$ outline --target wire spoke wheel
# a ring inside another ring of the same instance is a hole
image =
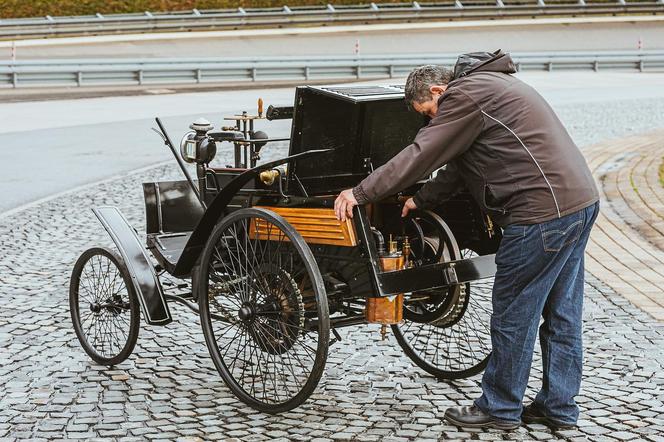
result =
[[[250,208],[236,211],[222,220],[208,240],[194,278],[200,307],[202,327],[212,359],[223,380],[240,400],[259,410],[270,413],[286,411],[296,407],[306,400],[315,389],[323,372],[329,344],[329,313],[323,281],[311,251],[298,232],[280,216],[265,209]]]
[[[490,321],[492,306],[493,277],[468,283],[462,284],[444,290],[440,289],[421,293],[412,293],[404,303],[404,321],[400,324],[391,326],[397,341],[404,351],[419,367],[440,379],[456,379],[470,377],[482,371],[486,366],[491,350]],[[472,258],[479,255],[469,249],[459,250],[454,238],[442,219],[437,219],[444,227],[437,230],[446,237],[440,237],[435,243],[445,245],[445,253],[436,252],[433,256],[439,257],[440,262],[451,260]]]
[[[91,248],[84,252],[75,263],[70,282],[69,300],[71,317],[75,332],[84,350],[95,362],[106,365],[115,365],[126,359],[132,352],[136,343],[139,330],[140,312],[137,297],[128,271],[122,259],[114,252],[105,248]]]

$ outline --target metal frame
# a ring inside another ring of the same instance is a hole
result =
[[[490,0],[485,2],[455,0],[444,3],[422,3],[418,2],[395,4],[331,5],[298,7],[285,5],[281,8],[243,8],[219,10],[197,10],[170,12],[146,12],[133,14],[97,14],[89,16],[69,17],[51,17],[0,20],[0,39],[11,39],[79,35],[93,35],[142,32],[235,29],[245,27],[271,27],[295,25],[323,25],[353,23],[378,23],[394,21],[479,19],[594,15],[639,14],[656,14],[664,12],[663,0],[644,2],[631,2],[624,0],[617,0],[613,2],[595,2],[591,0],[580,0],[576,2],[548,4],[543,0],[532,0],[527,4],[512,4],[512,0]]]
[[[188,275],[192,270],[199,257],[208,238],[217,222],[224,216],[227,206],[240,190],[250,181],[256,178],[262,171],[267,170],[296,159],[301,159],[330,151],[327,149],[321,149],[319,150],[312,150],[263,164],[259,166],[247,170],[236,177],[221,190],[207,208],[203,216],[192,233],[173,271],[173,275],[177,277],[182,277]]]
[[[371,79],[405,77],[414,67],[431,63],[453,65],[458,54],[426,54],[340,56],[207,58],[105,59],[57,59],[4,61],[0,63],[0,88],[54,87],[78,87],[162,85],[183,85],[236,83],[323,82],[335,80]],[[630,51],[510,53],[518,70],[618,70],[641,71],[664,70],[664,50],[636,50]]]

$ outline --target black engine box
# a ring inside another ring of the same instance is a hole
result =
[[[308,150],[330,148],[335,150],[317,157],[289,164],[289,188],[296,189],[300,186],[292,181],[298,178],[309,195],[331,194],[356,185],[374,169],[380,167],[411,143],[419,129],[427,123],[427,118],[409,110],[404,100],[403,86],[347,86],[327,87],[304,86],[296,89],[290,149],[289,156]]]

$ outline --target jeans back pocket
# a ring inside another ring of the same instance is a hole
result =
[[[544,251],[549,252],[558,252],[564,247],[577,241],[583,230],[583,214],[578,212],[573,214],[557,219],[542,223],[540,226],[543,241]]]

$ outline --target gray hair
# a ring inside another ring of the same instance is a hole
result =
[[[434,85],[447,85],[453,78],[453,71],[442,66],[436,65],[425,65],[414,69],[408,76],[405,87],[405,100],[409,105],[413,102],[421,102],[431,100],[431,93],[429,88]]]

